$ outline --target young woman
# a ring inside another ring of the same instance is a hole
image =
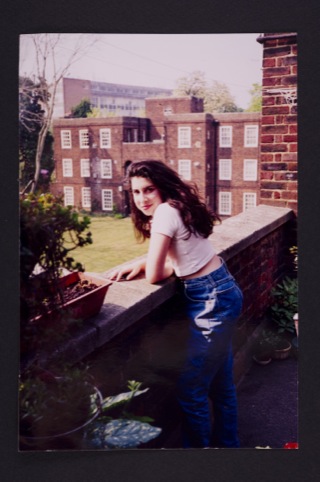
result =
[[[237,422],[237,403],[232,371],[233,365],[231,341],[234,327],[242,306],[242,294],[236,282],[229,272],[223,260],[216,255],[212,242],[208,237],[212,232],[214,217],[200,200],[196,188],[182,181],[176,172],[161,162],[151,160],[133,163],[130,167],[128,174],[131,185],[131,199],[132,217],[137,237],[143,239],[150,238],[149,248],[146,261],[139,261],[113,273],[110,278],[118,281],[122,279],[130,280],[143,271],[149,283],[155,283],[175,274],[183,282],[187,312],[190,319],[190,331],[186,363],[178,382],[178,398],[183,414],[183,447],[238,447]],[[214,422],[212,427],[209,401],[209,397],[212,401]]]

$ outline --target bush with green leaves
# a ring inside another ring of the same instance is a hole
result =
[[[128,382],[128,387],[130,391],[121,393],[115,396],[111,396],[104,399],[101,406],[101,415],[87,427],[86,436],[87,443],[90,448],[99,449],[134,448],[155,438],[162,432],[161,428],[152,426],[153,419],[145,416],[136,416],[128,411],[130,405],[134,397],[138,396],[148,391],[149,389],[140,390],[142,384],[133,380]],[[120,417],[114,418],[108,414],[109,411],[120,406],[124,407]]]
[[[71,206],[64,206],[62,198],[48,193],[38,195],[32,194],[21,196],[20,203],[20,282],[21,296],[26,303],[32,299],[32,303],[41,301],[34,298],[41,295],[41,288],[48,284],[55,285],[61,274],[63,269],[83,271],[83,266],[71,256],[71,252],[78,247],[93,243],[89,229],[90,217],[81,217]],[[40,274],[38,277],[34,276],[35,267]]]
[[[80,246],[84,246],[92,243],[91,233],[87,231],[90,223],[90,218],[86,216],[82,217],[70,206],[64,206],[63,198],[48,193],[39,195],[29,194],[21,197],[20,202],[20,251],[21,275],[23,280],[28,280],[37,264],[46,274],[47,278],[52,279],[58,277],[63,267],[69,270],[83,270],[81,263],[76,263],[70,254],[75,249]]]
[[[273,321],[277,326],[278,332],[282,333],[286,331],[290,333],[295,333],[295,327],[293,317],[298,311],[298,278],[293,278],[285,277],[281,283],[277,284],[275,288],[271,292],[273,300],[273,304],[271,306],[271,316]]]

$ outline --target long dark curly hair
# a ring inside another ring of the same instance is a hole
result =
[[[177,173],[172,169],[161,161],[147,160],[132,163],[127,171],[127,175],[129,182],[132,177],[141,177],[149,179],[159,191],[162,201],[179,210],[183,221],[189,232],[189,237],[193,233],[206,238],[212,233],[214,222],[220,218],[217,215],[209,211],[207,207],[200,199],[198,190],[196,185],[182,181]],[[130,190],[131,216],[134,224],[136,237],[140,240],[144,240],[150,237],[150,216],[146,216],[135,206],[131,189]]]

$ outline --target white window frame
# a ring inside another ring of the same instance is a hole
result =
[[[113,209],[113,193],[112,189],[102,189],[101,193],[102,199],[102,210],[107,211],[112,211]],[[105,198],[105,195],[109,196],[109,200]],[[110,202],[107,202],[108,201]]]
[[[89,148],[89,130],[87,129],[80,129],[79,132],[79,144],[80,148],[85,149]]]
[[[90,159],[86,158],[82,158],[81,160],[80,158],[80,165],[81,177],[90,177]]]
[[[257,194],[255,193],[243,193],[243,211],[256,207],[257,199]]]
[[[243,170],[243,180],[246,181],[257,181],[258,171],[258,164],[257,159],[244,159]]]
[[[219,180],[231,180],[232,178],[232,159],[219,159]]]
[[[101,159],[100,164],[101,178],[106,179],[112,179],[112,160],[110,159]],[[107,172],[107,173],[104,172],[108,171]]]
[[[100,148],[111,148],[111,129],[109,128],[100,129],[99,133],[100,141]]]
[[[247,147],[258,147],[258,137],[259,129],[257,125],[247,125],[245,126],[244,137],[244,146]],[[254,134],[250,134],[253,130]]]
[[[231,215],[232,211],[232,192],[220,191],[219,194],[219,214],[222,215]]]
[[[185,159],[182,159],[178,160],[178,173],[179,175],[182,179],[190,181],[192,177],[191,172],[191,160]]]
[[[61,141],[61,148],[64,149],[71,149],[72,147],[72,143],[71,130],[62,130],[60,131]]]
[[[179,126],[178,129],[178,147],[181,148],[191,148],[191,127],[189,126]]]
[[[82,187],[81,193],[82,205],[83,208],[91,208],[91,188],[89,187]]]
[[[220,126],[219,129],[219,146],[222,147],[232,147],[232,138],[233,130],[232,126]]]
[[[73,162],[71,158],[63,158],[62,161],[62,171],[63,177],[73,177]]]
[[[64,186],[64,205],[67,206],[74,206],[74,188],[70,186]]]

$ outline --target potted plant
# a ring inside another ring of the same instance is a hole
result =
[[[21,311],[21,347],[22,353],[34,351],[49,342],[53,343],[67,331],[70,324],[96,314],[101,308],[110,281],[86,276],[82,265],[74,260],[70,253],[75,249],[93,242],[89,229],[90,219],[85,215],[82,219],[77,212],[70,206],[64,206],[62,198],[47,193],[38,195],[30,194],[21,196],[20,201],[20,289]]]
[[[277,333],[270,329],[266,329],[262,331],[261,336],[256,345],[254,354],[253,358],[257,363],[261,364],[265,364],[269,363],[273,359],[282,360],[287,359],[289,355],[292,347],[290,341],[281,334]]]
[[[84,427],[90,423],[98,416],[102,401],[102,396],[98,388],[94,385],[87,368],[69,368],[65,366],[59,369],[56,367],[50,370],[37,367],[30,368],[20,375],[19,392],[20,450],[41,450],[62,448],[76,448],[82,439]]]
[[[146,392],[148,388],[140,391],[141,383],[133,381],[128,382],[129,391],[103,399],[101,393],[90,378],[86,369],[73,368],[68,370],[64,369],[59,375],[48,370],[38,369],[24,376],[20,381],[20,450],[58,450],[88,448],[95,449],[132,448],[153,439],[160,434],[161,429],[150,425],[151,418],[143,417],[137,417],[126,411],[133,398]],[[120,405],[125,407],[116,419],[106,414],[113,409],[117,409]]]
[[[278,283],[276,287],[271,292],[273,300],[273,303],[271,307],[271,316],[273,321],[277,327],[279,333],[283,333],[286,332],[290,334],[295,334],[295,326],[293,317],[298,310],[298,282],[297,278],[291,278],[286,276],[281,283]]]
[[[257,363],[263,365],[265,365],[269,364],[272,360],[273,349],[271,344],[269,342],[264,335],[265,335],[265,332],[263,332],[261,337],[257,340],[254,346],[253,360]]]

